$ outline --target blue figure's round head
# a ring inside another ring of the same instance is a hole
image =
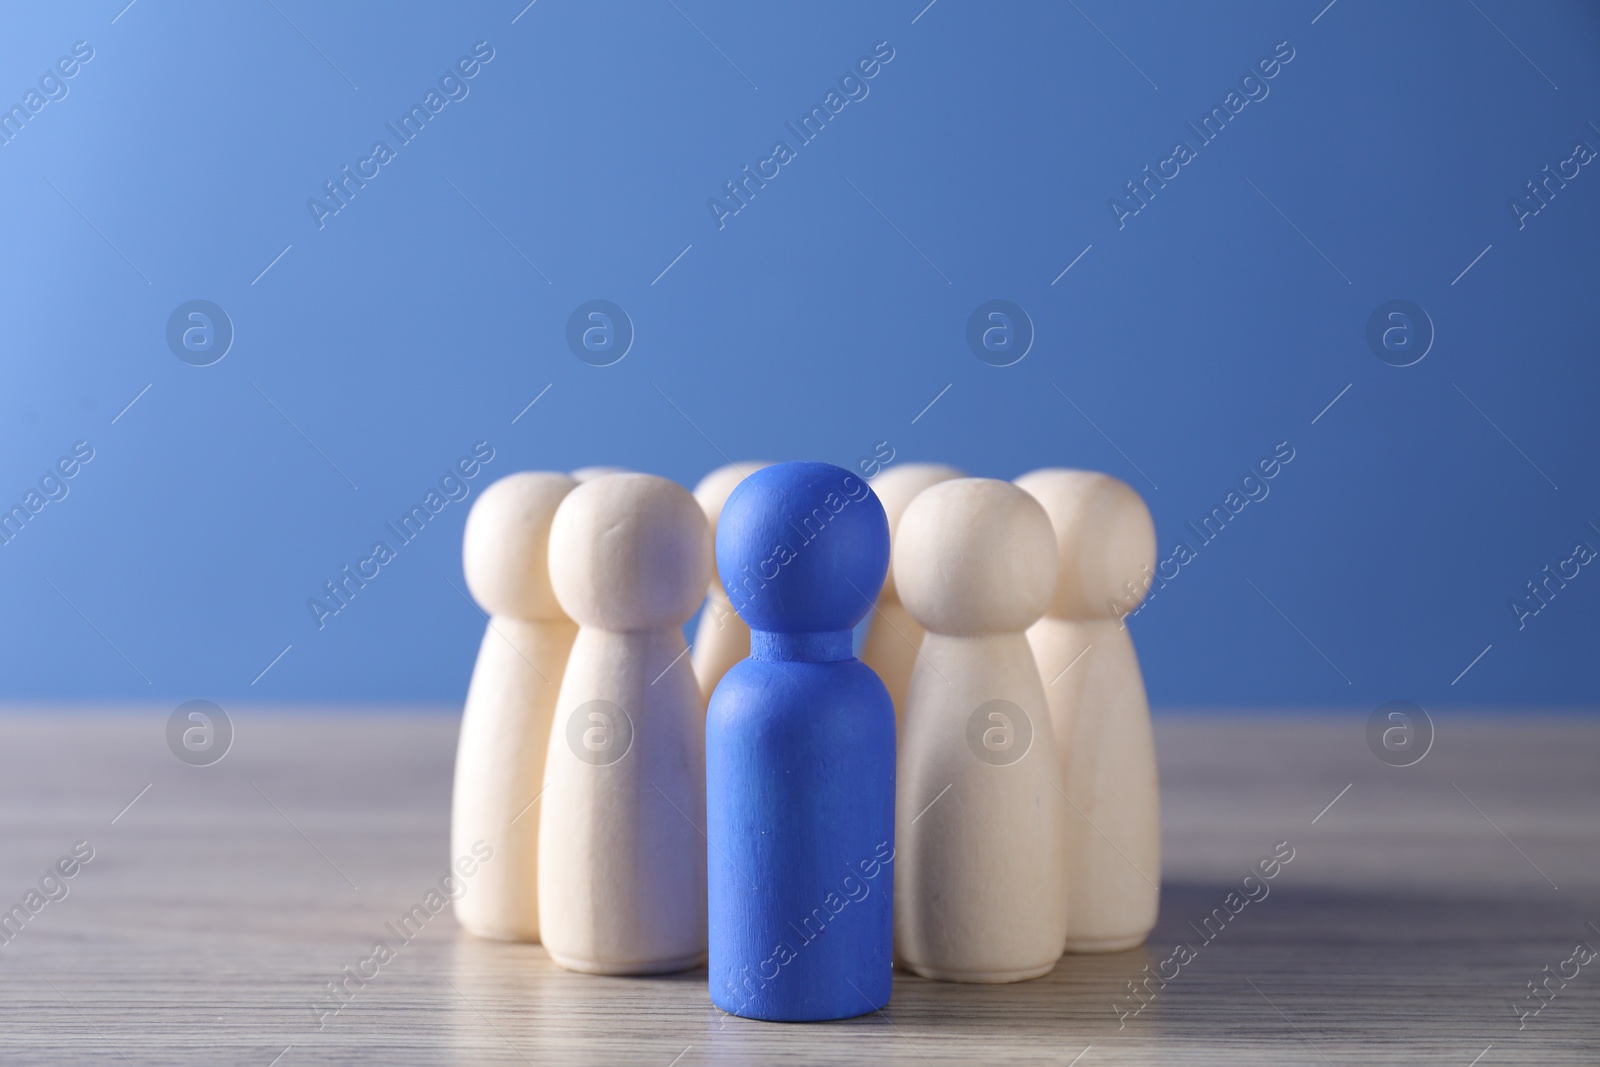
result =
[[[752,629],[790,634],[849,630],[870,612],[885,578],[891,543],[884,509],[865,480],[844,469],[818,462],[787,462],[757,470],[737,486],[725,504],[716,529],[716,559],[719,577],[737,613]]]

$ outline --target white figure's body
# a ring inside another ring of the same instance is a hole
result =
[[[860,659],[876,672],[890,694],[895,709],[897,724],[902,724],[906,692],[924,633],[923,628],[906,610],[900,599],[891,565],[877,600],[876,611],[870,616]],[[911,502],[921,491],[932,485],[963,476],[962,472],[952,467],[917,463],[890,467],[871,480],[870,484],[886,511],[891,539],[891,562],[894,554],[894,541],[900,519]]]
[[[625,473],[600,477],[574,488],[556,513],[550,537],[551,582],[558,602],[580,626],[561,686],[546,762],[547,789],[540,803],[539,900],[543,942],[555,962],[569,969],[602,974],[652,974],[691,968],[705,959],[707,947],[704,744],[704,707],[693,673],[676,660],[687,651],[681,628],[701,602],[711,571],[711,546],[705,518],[692,496],[679,485],[652,475]]]
[[[1044,680],[1070,802],[1067,817],[1068,913],[1066,951],[1105,952],[1134,947],[1145,940],[1157,920],[1160,879],[1160,822],[1158,777],[1150,715],[1139,665],[1128,630],[1118,616],[1134,609],[1148,589],[1148,575],[1155,562],[1155,533],[1149,510],[1135,491],[1117,479],[1095,472],[1049,469],[1026,474],[1016,482],[1042,503],[1056,531],[1061,563],[1056,591],[1046,616],[1027,631]]]
[[[1048,517],[1034,499],[1008,482],[956,478],[919,493],[901,519],[893,564],[897,588],[909,613],[927,630],[910,680],[898,757],[895,910],[896,953],[905,967],[928,978],[996,984],[1048,974],[1060,957],[1066,926],[1063,799],[1060,768],[1040,675],[1024,632],[1044,611],[1056,582],[1057,553]]]
[[[452,805],[451,861],[472,854],[472,845],[480,840],[493,849],[493,857],[472,881],[471,891],[454,902],[454,910],[460,925],[478,936],[506,940],[537,941],[540,934],[537,900],[538,810],[529,807],[543,787],[548,738],[562,676],[577,630],[556,601],[548,577],[548,538],[555,510],[577,483],[560,473],[528,472],[506,476],[483,491],[469,514],[464,533],[463,563],[468,588],[490,616],[468,690],[457,753]]]
[[[707,702],[716,685],[731,667],[750,655],[750,629],[735,612],[715,571],[710,582],[706,602],[697,628],[691,656],[703,699]],[[769,465],[765,462],[746,462],[719,468],[703,478],[693,492],[705,515],[714,545],[717,520],[730,494],[746,476]]]

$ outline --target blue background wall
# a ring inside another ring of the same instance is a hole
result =
[[[1600,576],[1587,567],[1520,629],[1510,602],[1583,541],[1600,548],[1594,417],[1600,167],[1586,166],[1521,225],[1509,202],[1583,143],[1600,148],[1600,18],[1591,4],[1301,2],[1213,4],[811,4],[792,10],[708,0],[352,7],[283,0],[223,4],[114,1],[8,9],[0,37],[0,102],[15,104],[80,40],[94,55],[0,150],[0,499],[15,504],[80,440],[95,454],[0,552],[0,699],[457,701],[464,692],[483,621],[460,591],[459,535],[470,501],[450,504],[321,630],[306,605],[480,440],[495,451],[470,488],[516,470],[616,463],[692,483],[727,456],[859,461],[887,440],[897,460],[941,460],[999,478],[1048,464],[1102,468],[1134,484],[1152,505],[1164,557],[1182,539],[1196,554],[1132,623],[1156,704],[1354,706],[1402,697],[1426,704],[1570,706],[1595,699]],[[564,338],[570,313],[597,297],[624,307],[637,336],[625,359],[604,368],[577,359]],[[164,336],[173,310],[195,298],[223,307],[237,334],[225,359],[201,368],[177,359]],[[1019,304],[1037,336],[1020,363],[992,367],[967,347],[967,318],[991,298]],[[1366,342],[1369,316],[1392,298],[1423,307],[1437,335],[1420,363],[1390,366]],[[1295,457],[1210,545],[1187,530],[1282,441]],[[494,55],[409,145],[386,130],[482,40]],[[810,145],[786,130],[883,41],[894,55]],[[782,138],[797,155],[721,229],[707,201]],[[1210,144],[1190,130],[1276,48],[1294,55]],[[396,156],[320,227],[307,202],[383,139]],[[1109,201],[1182,139],[1196,157],[1120,227]]]

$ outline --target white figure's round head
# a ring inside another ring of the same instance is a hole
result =
[[[913,499],[925,489],[941,482],[963,477],[963,472],[946,465],[926,463],[904,463],[887,468],[868,482],[885,509],[891,540],[891,558],[894,551],[895,537],[901,517]],[[893,599],[898,597],[892,565],[887,573],[881,594],[883,598]]]
[[[721,467],[707,474],[695,487],[693,494],[707,519],[714,543],[718,519],[727,500],[734,490],[748,475],[772,465],[765,461],[749,461]]]
[[[482,491],[469,512],[463,538],[463,563],[468,589],[488,613],[530,620],[558,620],[565,617],[549,583],[548,546],[552,522],[560,504],[577,483],[566,475],[554,472],[520,472],[499,479]]]
[[[686,489],[664,478],[648,474],[624,473],[601,476],[578,486],[565,498],[555,517],[550,536],[550,576],[555,595],[564,611],[581,624],[620,632],[681,625],[694,613],[705,597],[712,570],[712,548],[708,525],[698,503]]]
[[[571,472],[571,477],[579,483],[583,483],[605,475],[628,472],[623,468],[608,466],[586,466]]]
[[[1019,477],[1015,483],[1039,500],[1052,521],[1060,558],[1059,581],[1048,613],[1061,618],[1114,618],[1133,609],[1145,596],[1144,570],[1155,566],[1156,542],[1152,514],[1138,493],[1125,483],[1104,473],[1062,469],[1041,469]]]
[[[1057,551],[1050,520],[1037,500],[1011,483],[992,479],[960,478],[937,483],[918,494],[902,515],[894,548],[893,566],[900,599],[912,616],[929,632],[960,636],[1020,632],[1039,619],[1048,605],[1057,579]]]

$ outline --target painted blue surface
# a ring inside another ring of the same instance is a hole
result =
[[[460,703],[485,622],[463,593],[459,536],[481,487],[514,470],[617,464],[693,483],[731,458],[939,461],[991,478],[1059,464],[1113,472],[1149,501],[1169,579],[1130,624],[1155,705],[1350,709],[1354,743],[1368,711],[1397,697],[1432,708],[1593,705],[1600,690],[1600,571],[1573,550],[1600,542],[1594,403],[1600,388],[1600,162],[1575,162],[1574,144],[1600,145],[1600,11],[1595,3],[1119,0],[756,4],[719,0],[441,4],[88,0],[6,5],[0,15],[0,106],[37,104],[0,150],[0,509],[34,498],[39,510],[0,552],[0,700]],[[1420,305],[1437,335],[1424,359],[1402,368],[1371,350],[1368,319],[1393,299]],[[223,359],[197,367],[168,344],[170,316],[197,298],[225,309],[235,333]],[[978,357],[968,336],[973,312],[998,299],[1022,309],[1034,335],[1028,352]],[[396,553],[329,618],[308,607],[382,540]],[[596,328],[582,359],[568,340],[573,312],[602,299],[625,311],[633,330]],[[1234,493],[1248,502],[1211,542],[1190,530]],[[788,131],[833,91],[840,110],[808,141]],[[409,141],[388,131],[433,91],[439,109]],[[433,492],[438,509],[409,541],[387,531]],[[1283,441],[1296,457],[1272,480],[1240,484]],[[326,183],[377,165],[331,217]],[[750,180],[782,139],[797,151],[763,187]],[[737,215],[714,212],[733,180],[750,181]],[[1221,134],[1192,131],[1233,93]],[[1197,155],[1168,164],[1180,139]],[[380,139],[396,156],[369,164]]]
[[[734,607],[752,628],[752,655],[732,668],[712,694],[707,719],[707,805],[710,993],[715,1005],[733,1014],[769,1020],[804,1021],[852,1017],[883,1007],[891,992],[895,749],[894,711],[883,684],[851,651],[851,629],[871,607],[858,590],[878,590],[888,561],[888,530],[882,506],[858,475],[824,463],[785,463],[755,473],[735,490],[720,517],[716,548],[719,570]]]

